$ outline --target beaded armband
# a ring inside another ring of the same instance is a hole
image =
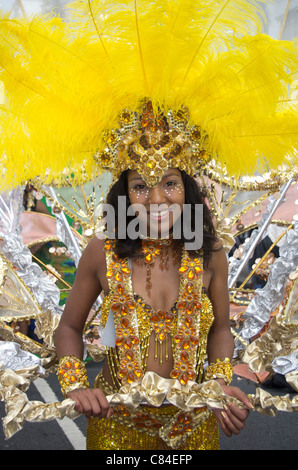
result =
[[[215,363],[211,363],[206,369],[205,377],[205,381],[206,381],[214,379],[223,379],[226,383],[228,385],[232,382],[233,374],[233,367],[230,362],[230,358],[225,358],[224,362],[219,359],[217,359]]]
[[[62,356],[59,362],[57,374],[60,384],[63,395],[66,397],[67,393],[76,389],[81,388],[89,388],[89,381],[88,383],[86,368],[83,362],[79,359],[73,356]]]

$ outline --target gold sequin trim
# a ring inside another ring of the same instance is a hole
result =
[[[115,420],[111,419],[107,419],[89,418],[88,423],[86,437],[87,450],[173,450],[172,447],[168,446],[158,434],[151,435],[136,428],[130,427]],[[212,414],[195,429],[186,440],[177,450],[219,450],[219,428],[215,416]],[[160,418],[161,412],[166,414],[168,419],[175,414],[176,409],[173,407],[165,407],[167,408],[155,409],[151,417],[156,417]],[[143,411],[147,412],[147,408]]]

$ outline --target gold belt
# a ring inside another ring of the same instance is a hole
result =
[[[115,420],[121,424],[153,436],[160,436],[164,442],[171,447],[176,448],[181,445],[190,434],[205,422],[210,417],[211,413],[207,408],[199,408],[189,412],[185,412],[179,409],[175,406],[171,404],[160,407],[156,407],[145,405],[141,405],[133,410],[129,409],[122,404],[113,406],[114,412],[110,419]],[[106,395],[115,394],[115,389],[105,379],[101,371],[95,379],[94,388],[100,388]]]

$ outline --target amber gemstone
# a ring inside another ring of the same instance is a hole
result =
[[[121,325],[125,328],[127,328],[128,327],[130,323],[128,318],[122,318],[121,323]]]
[[[193,270],[192,269],[190,270],[189,271],[187,275],[187,277],[189,280],[193,280],[195,276],[195,274]]]
[[[142,377],[143,373],[141,369],[135,369],[134,373],[137,378],[138,378]]]
[[[160,331],[158,335],[158,339],[161,341],[164,341],[166,338],[166,334],[163,329],[162,331]]]
[[[134,382],[135,380],[134,374],[130,372],[127,376],[127,382],[130,384]]]
[[[131,350],[130,350],[126,352],[126,358],[130,361],[132,361],[134,357],[133,351]]]
[[[126,124],[131,122],[132,116],[131,112],[129,111],[123,111],[121,115],[121,120]]]
[[[182,266],[181,268],[180,266],[179,272],[181,273],[185,273],[188,269],[188,267],[186,266]]]
[[[135,345],[139,344],[139,338],[136,336],[131,336],[130,339],[133,345]]]
[[[180,382],[182,385],[186,385],[188,381],[187,375],[186,374],[182,374],[180,378]]]
[[[124,291],[125,293],[125,288],[123,284],[118,284],[117,286],[117,290],[120,295],[123,295]]]
[[[126,267],[122,267],[121,271],[125,274],[130,274],[130,268]]]
[[[190,340],[193,345],[197,345],[199,343],[199,339],[198,338],[194,336],[190,336]]]
[[[187,373],[188,379],[193,380],[195,379],[195,374],[194,372],[189,370]]]
[[[186,415],[185,418],[185,424],[187,424],[191,423],[192,420],[190,416],[188,415]]]
[[[185,308],[186,304],[186,302],[185,301],[181,301],[179,302],[178,302],[177,306],[180,310],[181,309]]]
[[[157,314],[153,314],[150,318],[151,322],[155,323],[158,322],[159,318]]]
[[[194,304],[190,303],[187,305],[186,312],[188,314],[192,314],[193,310],[193,305]]]
[[[128,311],[128,308],[126,304],[122,305],[121,304],[120,311],[121,315],[127,315]]]
[[[176,335],[174,338],[174,342],[177,344],[181,342],[184,337],[185,336],[180,335]]]
[[[181,359],[184,361],[187,361],[189,357],[188,353],[185,351],[183,351],[181,355]]]
[[[184,340],[186,341],[183,341],[182,345],[182,349],[187,350],[185,349],[189,349],[190,345],[190,343],[188,339]]]
[[[179,371],[175,369],[171,372],[171,377],[175,379],[177,379],[179,376]]]
[[[172,325],[169,324],[171,324],[174,318],[174,316],[170,315],[168,315],[165,320],[165,327],[168,328]]]
[[[189,281],[186,285],[186,289],[188,293],[191,293],[193,291],[194,285],[190,282]]]

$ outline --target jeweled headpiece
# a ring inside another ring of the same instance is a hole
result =
[[[105,135],[106,149],[94,157],[100,167],[109,169],[113,167],[114,178],[118,179],[122,172],[128,169],[137,170],[148,186],[155,186],[168,168],[178,168],[193,176],[208,160],[206,148],[207,138],[197,126],[190,126],[188,122],[189,114],[186,108],[180,110],[176,113],[170,110],[166,113],[159,109],[154,113],[152,102],[149,101],[140,105],[140,112],[133,112],[128,109],[122,111],[119,116],[119,128],[111,131]]]

